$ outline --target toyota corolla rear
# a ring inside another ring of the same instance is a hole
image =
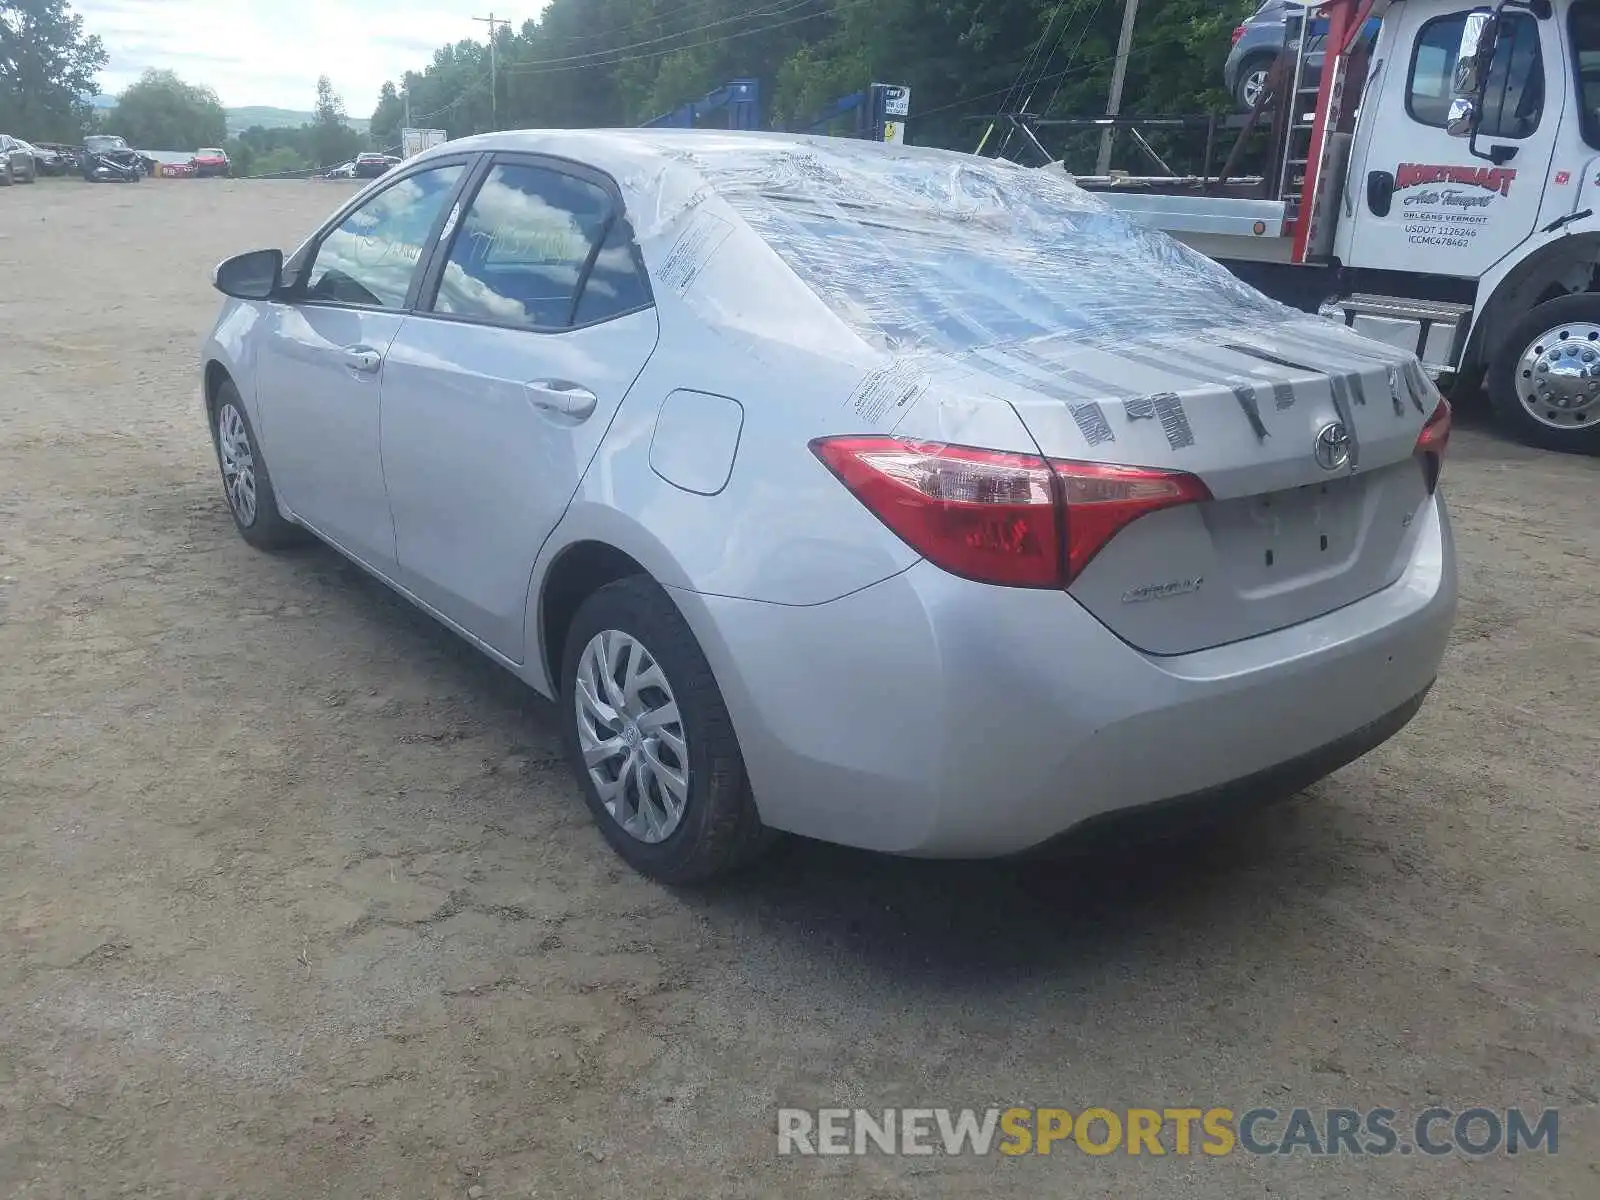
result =
[[[1392,736],[1417,712],[1441,662],[1455,607],[1454,549],[1439,485],[1451,411],[1411,358],[1274,304],[1205,259],[1108,211],[1061,176],[949,155],[821,145],[764,162],[747,148],[734,166],[701,164],[725,198],[854,334],[881,356],[808,447],[820,470],[917,556],[911,567],[825,605],[763,605],[706,595],[689,602],[735,718],[763,820],[778,828],[883,850],[932,856],[1020,851],[1112,811],[1188,801],[1197,807],[1305,787]]]

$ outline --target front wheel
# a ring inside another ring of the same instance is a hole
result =
[[[230,381],[219,386],[212,409],[212,433],[226,498],[237,529],[246,542],[259,549],[275,549],[300,541],[304,534],[299,527],[284,518],[278,506],[270,474],[239,394]]]
[[[667,593],[648,577],[634,576],[605,585],[582,603],[566,635],[561,678],[562,728],[565,748],[592,815],[612,848],[639,872],[666,883],[698,883],[732,871],[755,858],[773,839],[759,821],[733,725],[713,674],[689,626]]]
[[[1559,297],[1533,307],[1510,329],[1490,364],[1485,383],[1495,413],[1520,440],[1539,447],[1573,453],[1600,454],[1600,294],[1585,293]]]

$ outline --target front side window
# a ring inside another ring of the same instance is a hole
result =
[[[417,173],[384,190],[357,209],[324,238],[316,252],[306,277],[306,299],[369,307],[401,309],[434,226],[459,181],[464,166],[448,165]]]
[[[1544,74],[1537,21],[1526,14],[1501,13],[1501,27],[1484,94],[1479,132],[1483,137],[1521,139],[1532,135],[1539,125],[1544,99]],[[1454,76],[1459,57],[1460,42],[1468,13],[1457,13],[1427,21],[1419,31],[1408,81],[1407,108],[1412,118],[1423,125],[1444,128],[1452,99]]]
[[[639,308],[648,294],[634,275],[633,245],[610,194],[597,184],[554,169],[526,164],[502,164],[492,168],[456,232],[433,305],[436,312],[532,329],[557,330],[579,323],[589,323]]]
[[[1568,19],[1574,70],[1577,78],[1580,103],[1579,120],[1583,140],[1592,147],[1600,148],[1600,0],[1578,0],[1571,7]]]

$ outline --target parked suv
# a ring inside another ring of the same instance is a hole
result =
[[[1274,59],[1285,44],[1286,18],[1293,9],[1301,7],[1282,0],[1265,0],[1253,15],[1233,30],[1233,47],[1224,64],[1224,83],[1240,110],[1247,111],[1253,107],[1265,84]],[[1315,86],[1320,82],[1325,22],[1315,20],[1317,10],[1312,10],[1312,39],[1308,45],[1303,71],[1302,86]],[[1380,22],[1377,18],[1367,20],[1362,36],[1374,39]]]

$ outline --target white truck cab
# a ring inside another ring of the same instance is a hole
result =
[[[1078,180],[1120,208],[1217,258],[1268,294],[1342,321],[1369,336],[1413,350],[1433,375],[1482,379],[1499,418],[1522,439],[1556,449],[1600,454],[1600,0],[1326,0],[1311,15],[1326,24],[1325,63],[1318,88],[1299,89],[1299,69],[1287,65],[1278,101],[1304,114],[1305,148],[1286,142],[1278,196],[1261,199],[1185,193],[1148,177],[1135,187],[1124,177]],[[1382,21],[1370,50],[1356,35],[1374,15]]]

